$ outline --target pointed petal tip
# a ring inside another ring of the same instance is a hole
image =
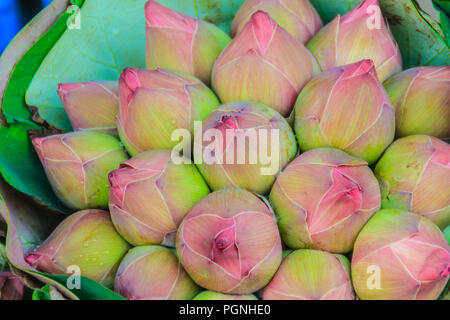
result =
[[[253,14],[250,20],[250,24],[252,24],[255,35],[260,48],[263,52],[266,50],[269,44],[278,25],[270,16],[269,14],[263,11],[259,10]]]
[[[362,17],[371,15],[374,13],[372,9],[375,5],[379,10],[380,6],[378,0],[366,0],[357,6],[349,12],[342,17],[341,21],[342,23],[346,23],[354,21]]]
[[[41,255],[34,253],[30,253],[23,259],[30,265],[35,265],[37,262],[41,257]]]
[[[344,77],[349,77],[358,76],[366,74],[372,74],[377,77],[375,66],[373,61],[369,59],[367,59],[351,64],[350,64],[344,67]]]
[[[155,1],[151,0],[146,3],[145,8],[145,13],[147,26],[160,26],[171,27],[187,31],[192,33],[195,32],[196,26],[196,19],[183,14],[180,12],[171,9]]]

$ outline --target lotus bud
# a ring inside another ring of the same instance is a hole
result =
[[[230,295],[212,291],[204,291],[202,292],[196,296],[195,296],[193,300],[237,300],[235,301],[242,300],[259,300],[253,295]]]
[[[340,149],[355,157],[362,159],[373,165],[394,139],[395,129],[395,120],[394,111],[386,91],[378,80],[373,62],[369,60],[364,60],[357,63],[341,67],[337,67],[324,72],[310,81],[299,96],[295,108],[295,130],[300,147],[303,151],[323,147],[332,147]]]
[[[148,69],[167,68],[181,71],[192,74],[209,86],[212,71],[214,63],[218,56],[231,40],[227,34],[214,25],[201,20],[197,18],[192,18],[177,11],[172,10],[154,1],[151,0],[146,3],[145,9],[146,23],[146,64]]]
[[[382,210],[375,214],[362,230],[355,243],[351,265],[353,285],[358,296],[364,300],[428,300],[437,299],[448,281],[450,272],[450,248],[441,231],[428,219],[416,214],[399,210]]]
[[[345,256],[322,251],[310,250],[296,250],[290,254],[283,260],[279,269],[272,280],[264,290],[263,299],[266,300],[354,300],[355,298],[350,278],[350,264],[348,260]]]
[[[264,287],[274,275],[281,262],[282,253],[281,242],[275,219],[269,207],[255,195],[242,189],[223,189],[208,195],[197,204],[184,219],[178,231],[176,245],[178,256],[186,271],[197,284],[206,289],[228,294],[243,295],[250,294]]]
[[[343,16],[338,15],[337,17],[318,32],[306,46],[317,59],[323,70],[354,63],[364,59],[369,59],[373,60],[375,66],[381,82],[385,80],[392,75],[402,70],[402,62],[400,50],[389,28],[382,15],[378,0],[367,0]]]
[[[118,99],[118,83],[115,81],[92,81],[83,83],[62,83],[58,85],[58,94],[66,112],[75,131],[94,131],[113,135],[117,136],[116,118],[118,113],[119,104]]]
[[[0,272],[0,300],[22,300],[24,295],[24,285],[19,276],[16,275],[10,272]]]
[[[36,249],[34,250],[25,257],[25,261],[39,270],[51,274],[67,275],[73,272],[69,267],[79,267],[80,275],[91,279],[109,287],[113,285],[115,274],[119,265],[121,260],[130,247],[121,237],[114,228],[109,213],[102,210],[84,210],[75,213],[63,220],[47,239]]]
[[[171,161],[171,152],[167,150],[152,150],[140,154],[133,158],[122,163],[119,169],[111,172],[109,176],[110,188],[110,201],[109,205],[112,219],[117,230],[130,244],[137,245],[163,244],[173,247],[177,229],[181,221],[197,202],[209,193],[209,188],[194,164],[176,164]]]
[[[32,142],[44,168],[50,183],[56,195],[66,206],[73,209],[108,208],[108,173],[119,167],[120,162],[124,161],[128,158],[120,142],[115,138],[106,134],[94,132],[75,132],[73,133],[63,134],[44,137],[34,138]]]
[[[260,103],[248,102],[236,102],[221,106],[211,113],[209,117],[202,123],[203,135],[203,163],[197,163],[198,168],[212,189],[217,190],[228,187],[241,187],[260,194],[268,193],[275,180],[277,173],[290,161],[296,156],[297,146],[294,134],[291,128],[284,118],[272,109]],[[215,140],[212,144],[207,139],[209,132],[215,133]]]
[[[254,101],[266,104],[285,117],[289,116],[299,92],[314,75],[320,72],[320,68],[312,55],[304,46],[285,30],[281,27],[265,12],[259,11],[254,13],[243,29],[221,54],[215,64],[212,77],[212,84],[215,91],[223,103],[238,101]]]
[[[121,75],[119,82],[119,89],[120,105],[117,123],[120,137],[128,151],[133,156],[151,149],[171,149],[179,143],[176,139],[172,140],[172,133],[178,129],[186,129],[192,131],[194,122],[203,120],[220,104],[214,93],[199,80],[188,74],[165,69],[149,70],[143,70],[131,68],[126,68]]]
[[[387,150],[376,166],[375,173],[380,183],[382,199],[382,208],[399,209],[416,213],[427,217],[439,226],[442,230],[450,225],[450,145],[434,137],[422,135],[415,135],[396,140]]]
[[[365,161],[352,157],[337,149],[321,148],[309,151],[301,155],[291,162],[287,167],[278,177],[270,194],[270,201],[274,208],[283,242],[290,248],[312,248],[337,253],[346,253],[351,251],[357,235],[364,225],[380,207],[380,190],[377,180]]]
[[[397,74],[385,81],[384,85],[390,97],[396,113],[396,132],[398,137],[402,137],[410,135],[423,134],[434,136],[440,138],[450,138],[450,66],[440,67],[433,67],[429,66],[413,68]]]
[[[231,28],[231,33],[232,37],[236,36],[245,26],[255,12],[259,11],[263,11],[269,14],[271,18],[298,40],[303,43],[309,41],[323,26],[322,21],[317,12],[308,0],[246,0],[237,13],[233,21]]]
[[[141,246],[131,249],[125,256],[118,270],[115,281],[115,291],[126,298],[132,300],[190,300],[200,292],[200,288],[191,280],[179,262],[177,257],[172,250],[161,246]]]

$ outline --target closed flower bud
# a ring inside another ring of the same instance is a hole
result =
[[[117,272],[115,283],[115,291],[130,300],[190,300],[201,290],[189,277],[179,262],[174,252],[170,249],[159,246],[141,246],[131,249],[125,256]]]
[[[126,68],[120,77],[119,84],[120,107],[117,122],[120,137],[128,151],[133,156],[151,149],[171,149],[177,145],[178,141],[172,139],[172,133],[177,129],[193,130],[193,122],[203,120],[219,105],[219,101],[213,92],[199,80],[188,74],[165,69],[149,70],[143,70],[131,68]]]
[[[110,190],[109,207],[114,224],[119,233],[129,242],[136,245],[165,244],[173,247],[177,229],[181,221],[197,202],[209,193],[209,189],[194,164],[176,164],[171,161],[171,152],[167,150],[152,150],[141,154],[121,164],[119,169],[109,174]]]
[[[72,267],[78,267],[81,276],[87,277],[108,287],[112,287],[117,269],[121,260],[130,247],[121,237],[114,228],[108,212],[100,210],[84,210],[73,214],[65,219],[39,247],[27,255],[25,259],[29,264],[46,273],[62,275],[70,275],[73,271]]]
[[[373,216],[359,234],[354,248],[351,267],[353,284],[357,295],[364,300],[433,300],[437,299],[448,281],[450,272],[450,248],[442,232],[430,220],[413,213],[397,210],[381,210]]]
[[[178,256],[185,269],[194,281],[202,287],[222,293],[243,295],[252,293],[264,287],[270,280],[280,265],[282,254],[280,237],[273,214],[267,205],[261,200],[250,192],[240,189],[224,189],[212,193],[200,201],[190,212],[183,221],[178,231],[176,245]]]
[[[165,68],[177,70],[192,74],[209,86],[212,70],[215,60],[231,40],[228,35],[214,25],[201,20],[197,18],[192,18],[177,11],[172,10],[152,0],[149,0],[145,7],[146,23],[146,64],[148,69]]]
[[[311,80],[299,95],[295,108],[295,129],[300,148],[304,151],[321,147],[332,147],[340,149],[351,155],[364,160],[371,164],[375,162],[394,139],[395,129],[394,111],[391,105],[390,99],[382,85],[379,81],[372,61],[364,60],[357,63],[331,69],[322,73]]]
[[[382,198],[382,208],[400,209],[416,213],[425,216],[437,224],[441,229],[445,229],[450,223],[450,145],[434,137],[422,135],[415,135],[396,140],[387,150],[376,166],[375,173],[380,182]]]
[[[110,135],[94,132],[75,132],[66,134],[55,135],[41,138],[34,138],[32,142],[44,168],[53,190],[60,200],[68,207],[76,210],[92,208],[108,208],[108,172],[118,168],[120,162],[125,161],[128,157],[119,141]]]
[[[322,21],[317,12],[308,0],[246,0],[237,13],[233,21],[231,28],[231,34],[233,37],[241,31],[254,13],[258,11],[263,11],[267,13],[282,27],[302,43],[306,43],[319,31],[322,26]]]
[[[346,253],[351,251],[356,237],[363,226],[380,207],[380,190],[377,180],[365,161],[352,157],[337,149],[323,148],[309,151],[301,155],[289,164],[285,170],[279,175],[271,192],[270,199],[276,214],[283,242],[291,248],[313,248],[336,253]]]
[[[94,131],[113,135],[117,136],[116,118],[118,113],[119,104],[118,97],[118,83],[115,81],[92,81],[83,83],[62,83],[58,85],[58,94],[66,112],[75,131]]]
[[[303,87],[315,74],[319,73],[320,69],[315,59],[303,45],[273,20],[266,12],[259,11],[254,13],[243,29],[221,54],[215,64],[212,77],[213,88],[223,103],[238,101],[254,101],[265,104],[277,111],[285,117],[289,116],[299,92]]]
[[[195,296],[193,300],[245,300],[259,300],[253,295],[230,295],[212,291],[204,291],[202,292],[196,296]]]
[[[306,46],[317,59],[323,70],[326,70],[338,66],[354,63],[364,59],[369,59],[373,60],[375,66],[381,82],[385,80],[390,76],[402,70],[402,61],[400,51],[387,24],[382,15],[378,0],[367,0],[343,16],[338,15],[337,17],[318,32]]]
[[[434,67],[429,66],[413,68],[397,74],[385,81],[384,85],[389,95],[396,113],[396,132],[398,137],[402,137],[410,135],[421,134],[429,135],[444,139],[450,137],[450,66],[440,67]]]
[[[355,298],[350,277],[350,265],[348,260],[345,256],[322,251],[310,250],[296,250],[289,254],[282,262],[280,267],[272,280],[264,290],[263,300],[354,300]]]

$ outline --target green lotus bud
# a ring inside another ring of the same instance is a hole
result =
[[[350,277],[350,265],[348,260],[345,256],[322,251],[310,250],[296,250],[286,257],[272,280],[264,290],[263,299],[266,300],[354,300],[355,298]]]
[[[75,131],[94,131],[113,135],[117,136],[116,118],[118,113],[119,104],[118,97],[118,83],[115,81],[92,81],[83,83],[62,83],[58,85],[58,94],[66,112]]]
[[[267,13],[282,27],[302,43],[309,41],[323,26],[322,21],[317,12],[308,0],[246,0],[237,13],[233,21],[231,28],[231,34],[233,37],[241,31],[254,13],[258,11],[263,11]]]
[[[387,150],[376,166],[375,173],[380,182],[382,198],[382,208],[389,208],[405,210],[425,216],[437,224],[441,229],[445,229],[450,223],[450,145],[434,137],[422,135],[415,135],[396,140]]]
[[[102,210],[84,210],[73,214],[62,221],[52,233],[41,245],[26,256],[25,261],[39,270],[47,273],[65,275],[70,274],[76,269],[70,269],[73,267],[79,268],[80,275],[91,279],[109,287],[113,285],[115,274],[121,260],[130,247],[126,241],[122,239],[113,226],[109,213]]]
[[[383,17],[378,0],[366,0],[343,16],[337,15],[335,19],[322,28],[311,40],[306,46],[317,59],[323,71],[339,66],[355,63],[364,59],[369,59],[373,61],[380,80],[384,81],[390,76],[402,70],[402,62],[401,53],[397,44],[388,26]]]
[[[320,68],[316,60],[303,44],[281,27],[266,13],[261,10],[254,14],[244,28],[225,49],[218,58],[214,66],[212,77],[212,86],[220,99],[224,104],[236,101],[255,101],[269,106],[285,117],[289,116],[299,93],[306,84],[312,77],[320,72]]]
[[[382,210],[375,214],[362,230],[355,243],[351,266],[353,283],[357,294],[362,300],[424,300],[437,299],[448,281],[450,272],[450,248],[444,236],[437,226],[428,219],[416,214],[404,211],[389,209],[391,210]]]
[[[380,207],[380,190],[377,180],[365,161],[352,157],[337,149],[321,148],[308,151],[292,161],[278,177],[270,194],[270,199],[276,214],[281,235],[284,243],[291,248],[313,248],[336,253],[345,253],[351,251],[356,237],[363,226]]]
[[[146,23],[146,63],[148,69],[167,68],[190,73],[209,85],[213,66],[215,61],[219,55],[231,40],[228,35],[214,25],[196,18],[192,18],[177,11],[168,8],[152,0],[146,3],[145,9]]]
[[[224,189],[209,194],[196,205],[185,218],[179,228],[177,235],[176,245],[178,256],[186,271],[197,284],[207,289],[223,293],[243,295],[252,293],[264,287],[270,280],[280,265],[282,253],[280,237],[273,214],[268,206],[256,196],[249,192],[242,189]]]
[[[202,292],[196,296],[195,296],[193,300],[245,300],[259,300],[253,295],[230,295],[212,291],[204,291]]]
[[[434,136],[440,138],[450,138],[450,66],[440,67],[429,67],[419,67],[407,70],[397,74],[385,81],[384,85],[389,95],[396,113],[396,132],[398,137],[401,137],[418,134],[424,134]]]
[[[188,74],[167,69],[143,70],[132,68],[126,68],[122,73],[119,82],[120,107],[117,122],[120,137],[128,152],[133,156],[145,151],[153,149],[171,149],[177,145],[178,141],[172,139],[173,132],[178,129],[186,129],[193,133],[194,121],[202,121],[219,105],[219,101],[213,92],[199,80]]]
[[[197,163],[198,168],[210,186],[214,190],[230,187],[240,187],[261,194],[268,193],[275,180],[276,176],[297,153],[297,145],[293,131],[285,119],[274,110],[262,104],[253,102],[235,102],[221,106],[211,113],[202,125],[203,133],[203,163]],[[212,143],[205,138],[210,132],[214,133],[214,142]]]
[[[191,300],[201,289],[191,280],[182,267],[173,251],[167,248],[159,246],[142,246],[133,248],[127,253],[118,270],[115,281],[115,291],[128,299],[137,300]]]
[[[195,204],[209,193],[209,188],[194,164],[176,164],[171,161],[171,152],[167,150],[152,150],[140,154],[133,158],[122,163],[119,169],[111,172],[109,176],[110,186],[110,198],[109,202],[112,219],[117,230],[126,240],[134,245],[163,244],[173,247],[177,229],[182,220]]]
[[[73,209],[108,208],[108,173],[119,167],[120,162],[125,161],[128,157],[121,144],[116,138],[106,134],[94,132],[76,132],[64,134],[32,139],[32,142],[44,168],[50,183],[55,193],[64,204]]]
[[[302,151],[323,147],[332,147],[340,149],[355,157],[362,159],[373,165],[394,139],[395,129],[395,120],[394,111],[385,89],[378,80],[372,60],[364,60],[353,64],[334,68],[322,73],[311,80],[300,93],[295,108],[295,131]]]

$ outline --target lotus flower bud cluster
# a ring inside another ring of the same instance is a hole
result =
[[[93,131],[110,134],[117,136],[117,132],[116,119],[119,107],[118,88],[118,83],[115,81],[92,81],[83,83],[63,83],[58,85],[57,91],[66,112],[75,131]]]
[[[181,262],[188,273],[197,284],[209,290],[230,294],[246,295],[254,292],[264,287],[271,279],[280,265],[282,255],[281,242],[275,219],[269,207],[255,195],[242,189],[224,189],[210,194],[199,202],[190,212],[183,221],[178,230],[176,248]]]
[[[228,187],[239,187],[262,194],[268,193],[275,180],[276,174],[291,160],[296,156],[297,148],[294,133],[284,118],[272,109],[260,103],[248,102],[236,102],[221,106],[211,113],[202,125],[204,139],[210,130],[217,130],[221,134],[216,136],[211,149],[211,142],[204,140],[203,147],[204,162],[198,165],[200,171],[212,189],[217,190]],[[212,160],[208,163],[205,156],[209,156]]]
[[[325,70],[335,67],[354,63],[364,59],[369,59],[373,60],[375,66],[381,82],[385,80],[392,75],[402,70],[402,61],[400,51],[382,15],[378,0],[365,0],[365,1],[343,16],[338,16],[318,32],[306,46],[317,59],[322,69]]]
[[[215,64],[212,77],[212,84],[215,91],[223,103],[227,103],[235,101],[256,101],[267,105],[286,117],[289,116],[299,92],[312,77],[321,71],[313,56],[304,46],[285,30],[281,27],[265,12],[259,11],[254,13],[243,29],[219,56]]]
[[[395,129],[395,116],[389,97],[377,77],[373,62],[369,60],[364,60],[353,64],[334,68],[322,73],[309,82],[299,95],[295,108],[295,130],[300,147],[304,151],[321,147],[333,147],[338,148],[356,157],[364,160],[371,164],[375,162],[394,139]]]
[[[209,193],[209,189],[194,164],[174,164],[171,160],[171,152],[167,150],[152,150],[140,154],[133,158],[122,163],[119,169],[111,172],[109,176],[110,188],[109,206],[113,222],[117,230],[130,244],[137,245],[162,244],[173,246],[178,226],[183,218],[192,208],[196,203]]]
[[[145,9],[146,23],[146,64],[148,69],[165,68],[179,70],[194,75],[208,85],[211,78],[211,74],[215,60],[231,40],[228,35],[214,25],[201,20],[192,18],[181,13],[170,9],[162,5],[155,1],[151,0],[146,3]]]
[[[354,300],[355,298],[350,278],[350,264],[348,260],[345,256],[322,251],[310,250],[296,250],[289,254],[283,261],[279,269],[270,283],[264,290],[263,300]]]
[[[253,295],[230,295],[212,291],[204,291],[202,292],[196,296],[195,296],[193,300],[237,300],[235,301],[242,300],[259,300]]]
[[[331,252],[342,253],[350,252],[357,235],[366,222],[380,207],[380,190],[376,179],[365,161],[352,157],[337,149],[325,148],[310,150],[303,154],[290,163],[286,169],[279,175],[270,194],[270,200],[275,211],[283,242],[291,248],[314,248]]]
[[[110,135],[94,132],[72,132],[74,133],[63,134],[40,138],[34,138],[32,142],[44,168],[53,190],[60,200],[68,207],[76,210],[94,208],[108,208],[108,172],[118,168],[120,163],[128,159],[127,155],[119,141]]]
[[[199,287],[191,280],[184,270],[179,262],[177,257],[171,249],[159,246],[142,246],[131,249],[125,256],[118,270],[115,281],[115,291],[128,299],[135,300],[190,300],[200,291]]]
[[[242,30],[255,12],[259,11],[263,11],[267,13],[283,28],[298,40],[303,43],[309,41],[323,26],[322,21],[317,12],[308,0],[246,0],[239,10],[236,14],[231,27],[231,35],[234,37]]]
[[[68,271],[68,266],[76,266],[80,268],[81,276],[87,277],[108,287],[112,287],[117,269],[121,260],[130,247],[126,241],[122,239],[113,226],[109,213],[102,210],[84,210],[73,214],[62,221],[47,239],[36,249],[26,256],[25,261],[39,270],[47,273],[65,275],[70,274],[74,271]]]
[[[450,145],[434,137],[422,135],[416,135],[399,139],[390,146],[378,163],[375,169],[375,173],[379,180],[382,192],[382,207],[410,211],[424,216],[435,222],[442,230],[450,225]]]
[[[397,210],[382,210],[374,215],[358,236],[353,253],[351,269],[353,282],[356,292],[361,299],[392,300],[420,300],[437,299],[448,281],[450,272],[450,248],[441,231],[430,220],[413,213]]]
[[[16,275],[10,272],[0,272],[0,300],[22,300],[24,293],[24,285],[19,276]]]
[[[450,138],[450,66],[440,67],[433,67],[429,66],[413,68],[397,74],[385,81],[384,85],[389,95],[396,113],[396,132],[398,137],[402,137],[410,135],[422,134],[434,136],[440,138]]]
[[[172,133],[177,129],[183,129],[192,130],[194,120],[202,121],[220,104],[214,93],[199,80],[190,75],[181,72],[164,69],[150,70],[143,70],[131,68],[126,68],[120,77],[119,84],[120,107],[117,122],[120,137],[128,152],[133,156],[151,149],[170,149],[177,145],[178,141],[172,139]]]

